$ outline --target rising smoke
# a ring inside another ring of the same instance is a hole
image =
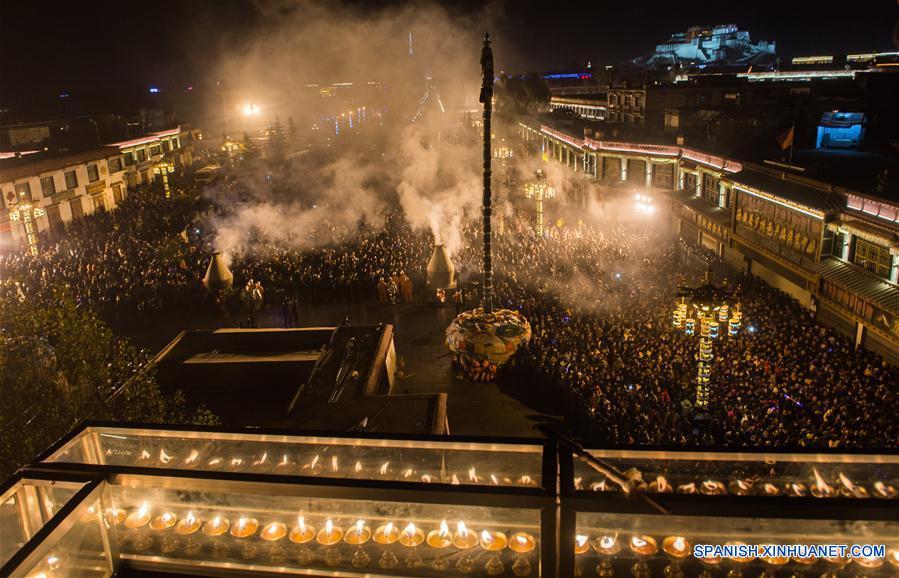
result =
[[[288,191],[273,192],[266,169],[243,176],[240,198],[221,187],[208,191],[225,213],[215,219],[217,249],[227,253],[260,247],[256,240],[300,248],[329,241],[308,235],[321,220],[350,227],[361,219],[374,222],[387,204],[398,202],[412,228],[429,230],[453,253],[461,242],[458,225],[468,218],[477,218],[480,199],[480,149],[478,143],[454,137],[450,128],[465,121],[464,108],[476,106],[480,76],[479,59],[481,35],[490,25],[496,7],[489,7],[479,14],[458,16],[434,4],[424,3],[374,10],[364,4],[350,6],[328,1],[259,1],[259,30],[249,41],[227,47],[215,72],[216,78],[267,104],[267,114],[297,119],[302,132],[332,110],[333,104],[308,86],[352,82],[355,87],[377,85],[385,115],[377,127],[330,140],[328,154],[300,155],[290,161],[287,170]],[[413,124],[412,120],[430,76],[442,100],[430,99],[429,108]],[[409,56],[409,31],[414,33],[414,55]],[[316,198],[315,207],[302,199]]]

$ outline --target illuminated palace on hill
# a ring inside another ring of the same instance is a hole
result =
[[[718,66],[744,66],[750,64],[775,64],[775,43],[771,41],[751,42],[748,31],[741,31],[733,24],[708,26],[692,26],[684,33],[675,33],[667,41],[656,46],[655,52],[636,61],[651,67],[671,65]]]

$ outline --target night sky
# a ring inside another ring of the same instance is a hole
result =
[[[0,62],[0,91],[14,95],[32,92],[99,89],[115,86],[184,85],[201,82],[210,62],[259,31],[258,1],[269,6],[290,0],[155,0],[149,3],[115,1],[55,2],[5,1],[0,16],[0,35],[5,50]],[[858,52],[876,50],[899,50],[892,41],[899,14],[896,0],[862,0],[836,12],[825,2],[758,0],[753,2],[701,1],[667,2],[589,1],[507,1],[500,5],[501,23],[495,31],[498,67],[515,72],[580,67],[589,59],[596,65],[610,64],[651,52],[655,44],[693,24],[733,23],[750,32],[752,39],[775,39],[780,56]],[[399,3],[391,0],[346,1],[332,3],[337,7],[348,4],[359,11],[373,10]],[[446,3],[450,10],[468,13],[481,9],[483,2],[458,0]]]

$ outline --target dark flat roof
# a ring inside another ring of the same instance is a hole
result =
[[[118,148],[109,146],[91,149],[74,153],[63,154],[43,152],[0,160],[0,182],[9,182],[26,177],[37,176],[44,173],[51,172],[87,162],[122,155]]]
[[[737,183],[793,202],[797,204],[824,212],[839,210],[845,207],[845,200],[839,193],[822,190],[794,181],[751,169],[745,169],[729,176],[729,179]]]

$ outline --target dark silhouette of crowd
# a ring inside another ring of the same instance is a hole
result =
[[[738,274],[708,255],[699,255],[645,223],[548,226],[545,238],[537,239],[525,219],[509,219],[493,239],[497,303],[522,311],[532,324],[533,338],[518,355],[507,377],[516,388],[543,388],[547,392],[564,392],[570,403],[570,417],[597,437],[623,444],[687,444],[705,441],[695,427],[694,411],[697,340],[673,329],[671,319],[677,285],[698,283],[710,258],[718,280],[736,288],[744,314],[741,333],[716,340],[709,409],[716,443],[732,446],[896,447],[899,440],[895,408],[899,371],[871,352],[856,349],[850,339],[817,323],[811,313],[785,294],[753,278]],[[112,319],[145,319],[160,312],[188,312],[212,300],[200,283],[214,232],[206,230],[199,215],[210,208],[202,201],[188,196],[167,202],[157,193],[135,191],[114,212],[94,214],[73,224],[64,240],[45,242],[39,257],[20,253],[0,255],[0,276],[18,282],[25,293],[39,293],[57,283],[67,284],[77,302]],[[424,284],[424,269],[433,246],[431,233],[411,230],[397,211],[385,215],[383,225],[338,226],[323,219],[316,234],[331,239],[327,244],[301,250],[272,246],[262,240],[230,255],[236,289],[252,278],[264,287],[264,306],[378,301],[380,279],[402,279],[397,302]],[[452,256],[461,282],[477,279],[481,254],[476,220],[463,228],[463,243]]]

